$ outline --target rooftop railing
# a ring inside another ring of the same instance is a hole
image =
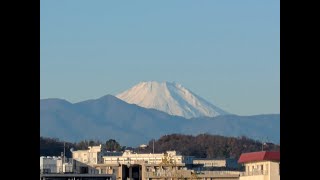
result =
[[[248,176],[263,175],[267,175],[268,173],[268,171],[266,170],[255,170],[253,171],[243,172],[239,175],[244,176]]]
[[[209,174],[212,175],[210,174],[215,175],[240,175],[240,172],[238,171],[198,171],[199,174],[205,174],[205,175]]]

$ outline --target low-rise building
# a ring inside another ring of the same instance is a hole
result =
[[[192,165],[192,169],[200,171],[198,170],[238,170],[239,168],[239,164],[238,164],[236,159],[232,158],[220,159],[200,158],[194,158],[193,161]]]
[[[72,151],[73,165],[74,163],[73,168],[75,172],[75,173],[86,174],[102,174],[100,173],[102,172],[95,168],[95,165],[104,163],[103,162],[103,156],[104,152],[101,145],[97,146],[89,146],[87,150],[82,150]]]
[[[73,171],[72,162],[68,160],[71,160],[69,159],[64,159],[60,157],[51,156],[53,157],[47,156],[41,156],[40,159],[40,172],[41,174],[58,173],[68,173]]]
[[[239,172],[223,171],[207,171],[197,172],[189,168],[196,162],[200,163],[202,162],[199,158],[198,161],[194,161],[194,156],[183,156],[174,151],[167,151],[164,153],[146,153],[142,154],[127,150],[124,152],[112,152],[104,151],[101,146],[91,146],[86,150],[82,150],[72,151],[72,160],[68,163],[63,163],[63,158],[60,158],[55,162],[50,161],[46,167],[50,169],[50,173],[42,174],[41,178],[57,177],[62,177],[62,174],[66,174],[67,170],[73,174],[84,175],[97,175],[96,178],[99,175],[107,175],[107,177],[116,177],[116,179],[122,179],[124,180],[128,178],[132,180],[136,180],[172,178],[183,178],[187,179],[200,178],[220,178],[238,179]],[[225,161],[218,161],[211,162],[211,166],[227,166]],[[60,166],[61,168],[66,170],[59,171]],[[56,172],[62,172],[60,175]],[[40,166],[44,166],[41,164],[40,162]]]
[[[59,170],[59,164],[62,164],[62,158],[60,157],[41,156],[40,159],[40,173],[57,173],[61,172]]]
[[[103,163],[103,153],[101,148],[101,144],[100,146],[89,146],[87,150],[82,150],[72,151],[72,158],[77,161],[87,164],[99,164]]]
[[[260,152],[242,153],[238,161],[238,163],[240,163],[244,165],[244,167],[245,171],[241,173],[240,180],[280,180],[280,153],[279,151],[275,152],[261,151]]]
[[[127,150],[120,156],[103,156],[104,165],[105,164],[111,164],[115,163],[126,164],[131,163],[129,164],[141,163],[141,162],[149,164],[158,164],[162,163],[164,158],[173,163],[180,164],[192,164],[192,161],[193,157],[191,156],[185,156],[179,155],[174,151],[167,151],[166,153],[162,153],[154,154],[153,153],[147,154],[141,154],[135,153],[129,150]]]
[[[192,158],[194,157],[188,156],[183,156],[176,153],[176,151],[168,151],[165,153],[157,153],[159,154],[151,153],[147,154],[147,153],[142,154],[138,153],[134,153],[133,151],[127,150],[123,154],[119,155],[113,155],[103,156],[104,161],[103,165],[96,165],[97,169],[99,169],[101,173],[114,174],[121,178],[125,177],[138,178],[142,178],[142,176],[148,172],[155,172],[160,170],[160,167],[169,166],[173,166],[177,167],[182,168],[189,164],[192,164]]]

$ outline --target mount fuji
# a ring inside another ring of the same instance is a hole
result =
[[[90,99],[75,103],[72,103],[66,100],[56,98],[40,99],[40,135],[46,137],[61,138],[68,141],[78,141],[86,139],[96,139],[104,141],[109,138],[116,139],[119,143],[131,146],[135,146],[147,142],[151,139],[160,137],[167,134],[177,133],[195,135],[203,133],[207,133],[226,136],[246,136],[254,139],[258,139],[267,137],[271,142],[280,142],[280,114],[268,114],[248,116],[241,116],[230,114],[211,104],[180,85],[175,83],[142,82],[117,96],[127,101],[124,101],[112,95],[106,95],[96,99]],[[166,107],[161,110],[161,106]],[[147,106],[147,108],[140,106]]]
[[[187,119],[201,117],[215,117],[221,115],[225,115],[229,114],[229,113],[212,104],[194,93],[181,85],[177,83],[149,81],[150,82],[141,82],[129,89],[115,96],[116,97],[130,104],[135,104],[142,107],[147,108],[154,109],[165,112],[171,115],[181,116],[187,118]]]

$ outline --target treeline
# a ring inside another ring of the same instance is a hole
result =
[[[97,140],[85,140],[78,142],[70,143],[72,142],[66,142],[62,141],[57,138],[40,137],[40,156],[60,156],[63,151],[64,153],[64,149],[65,149],[66,157],[71,157],[72,155],[71,150],[79,150],[88,149],[88,146],[93,146],[103,144],[101,141]]]
[[[148,153],[153,152],[153,143],[154,145],[154,153],[161,153],[167,150],[175,150],[183,155],[194,156],[200,158],[234,158],[238,159],[240,157],[241,153],[259,151],[264,150],[271,151],[280,150],[280,146],[272,143],[262,143],[258,141],[248,138],[244,136],[238,137],[227,137],[216,135],[205,134],[201,134],[196,136],[179,134],[172,134],[163,136],[159,139],[153,142],[153,140],[149,141],[148,147],[144,148],[138,148],[137,151]]]
[[[63,151],[65,146],[67,158],[72,156],[70,149],[79,150],[88,148],[88,146],[98,145],[102,144],[104,149],[108,151],[122,151],[129,149],[139,153],[152,153],[153,151],[156,153],[162,153],[169,150],[174,150],[182,154],[182,155],[193,156],[200,158],[234,158],[238,159],[240,157],[241,153],[259,151],[264,150],[271,151],[280,150],[280,146],[272,143],[263,143],[243,136],[239,137],[226,137],[218,135],[202,134],[196,136],[179,134],[173,134],[160,137],[158,140],[150,140],[147,146],[143,148],[139,147],[134,148],[130,147],[122,146],[114,139],[110,139],[105,142],[97,140],[85,140],[73,143],[60,141],[59,139],[53,138],[40,137],[40,156],[59,156]]]
[[[97,146],[101,144],[104,149],[108,151],[123,151],[128,148],[124,146],[120,146],[120,145],[116,140],[112,139],[110,139],[105,142],[103,142],[99,140],[84,140],[77,142],[72,143],[70,142],[66,142],[62,141],[57,138],[40,137],[40,156],[60,156],[61,154],[65,149],[66,157],[72,157],[72,153],[71,150],[83,150],[88,149],[88,146]]]
[[[60,156],[62,151],[63,153],[64,151],[64,142],[63,142],[56,138],[50,138],[40,137],[40,156]],[[72,143],[66,142],[65,146],[66,148],[66,155],[67,157],[71,157],[71,153],[69,149],[67,148],[69,148],[73,145],[70,144]]]

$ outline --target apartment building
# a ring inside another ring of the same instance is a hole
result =
[[[60,157],[51,156],[53,157],[47,156],[41,156],[40,159],[40,174],[57,173],[68,173],[73,171],[72,163],[69,162],[69,160],[64,159],[63,158],[59,156]],[[65,160],[65,162],[63,161]]]
[[[94,164],[99,164],[103,163],[103,154],[102,150],[101,145],[97,146],[89,146],[87,150],[82,150],[72,151],[72,158],[77,161],[87,164],[91,165]]]
[[[280,152],[261,151],[259,152],[243,153],[240,157],[238,161],[238,163],[239,163],[243,164],[245,168],[245,172],[241,173],[240,180],[280,180]]]

